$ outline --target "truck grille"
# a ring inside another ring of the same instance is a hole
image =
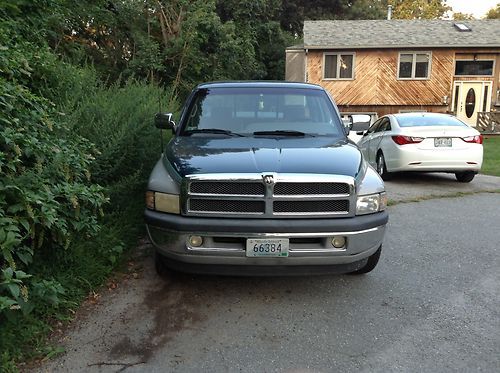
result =
[[[247,214],[264,213],[265,211],[265,205],[264,201],[242,201],[238,200],[202,199],[190,199],[189,206],[190,211],[197,212],[202,212],[233,213],[241,214],[249,213]]]
[[[183,181],[183,214],[197,216],[230,217],[270,218],[274,216],[295,218],[302,217],[345,217],[354,215],[353,206],[355,206],[354,179],[350,177],[331,175],[293,175],[283,174],[263,175],[259,174],[255,175],[227,174],[221,175],[190,175]]]
[[[349,200],[330,200],[328,201],[275,201],[273,205],[273,211],[276,213],[349,213]]]
[[[192,182],[190,185],[190,192],[193,194],[204,194],[227,195],[245,195],[264,196],[265,190],[264,186],[260,181],[259,183],[255,182],[250,183],[246,182],[215,182],[205,181],[203,182]]]
[[[274,190],[274,195],[328,195],[345,194],[349,194],[349,185],[345,183],[308,183],[280,182],[275,185]]]

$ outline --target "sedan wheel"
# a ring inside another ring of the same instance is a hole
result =
[[[377,157],[377,165],[376,170],[383,180],[388,180],[391,178],[391,174],[388,172],[386,167],[385,160],[383,153],[379,153]]]
[[[455,173],[456,179],[460,182],[466,183],[471,182],[474,178],[476,174],[477,173],[470,171],[465,172]]]

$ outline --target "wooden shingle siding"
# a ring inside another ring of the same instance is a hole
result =
[[[339,105],[359,106],[363,105],[414,106],[430,105],[428,106],[442,105],[443,96],[449,96],[454,72],[454,52],[447,50],[430,50],[432,57],[430,78],[426,80],[397,80],[399,54],[405,50],[356,50],[355,80],[349,81],[322,80],[322,71],[323,51],[309,51],[307,57],[308,64],[307,68],[308,82],[319,84],[326,88]],[[412,49],[410,52],[419,52]]]

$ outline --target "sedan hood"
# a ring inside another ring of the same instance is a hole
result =
[[[170,163],[180,176],[194,174],[217,173],[262,173],[266,172],[289,173],[335,174],[356,177],[360,169],[362,158],[360,151],[355,145],[348,143],[344,140],[337,140],[325,137],[285,138],[241,137],[236,138],[190,137],[179,136],[173,139],[167,146],[164,161]]]

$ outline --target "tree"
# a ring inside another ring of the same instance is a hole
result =
[[[313,1],[307,0],[282,0],[280,20],[282,29],[289,32],[295,36],[302,36],[303,22],[305,20],[365,19],[382,19],[386,17],[387,0],[317,0]]]
[[[443,16],[444,14],[452,9],[450,6],[447,6],[445,1],[441,0],[388,0],[387,3],[393,6],[393,18],[398,19],[437,19]]]
[[[500,3],[497,3],[496,7],[491,8],[487,13],[485,18],[488,19],[500,19]]]
[[[455,20],[473,20],[475,19],[473,15],[471,14],[458,12],[454,12],[452,18]]]

